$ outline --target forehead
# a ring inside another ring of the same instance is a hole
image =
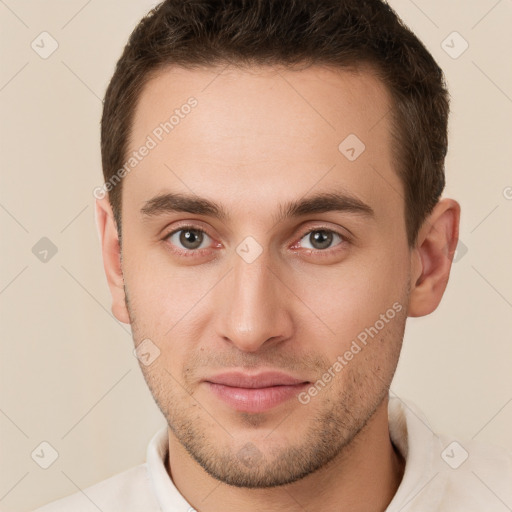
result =
[[[343,188],[368,202],[377,204],[386,202],[400,206],[400,182],[394,169],[391,151],[390,118],[391,99],[387,89],[367,67],[352,71],[315,66],[306,69],[294,70],[275,67],[255,67],[242,69],[230,67],[215,67],[199,69],[168,68],[160,72],[147,83],[140,96],[135,113],[127,156],[145,146],[151,147],[126,176],[123,186],[123,203],[129,202],[136,207],[154,195],[170,190],[191,192],[226,203],[228,208],[249,210],[256,204],[276,204],[295,199],[309,192]]]

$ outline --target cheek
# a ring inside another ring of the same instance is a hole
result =
[[[379,311],[362,323],[348,327],[344,333],[339,334],[330,351],[330,357],[331,365],[339,362],[338,366],[340,378],[336,379],[339,389],[347,386],[371,394],[372,389],[376,392],[389,385],[397,365],[404,333],[406,320],[406,311],[402,300],[398,300]]]
[[[355,264],[326,267],[310,267],[307,272],[294,272],[291,289],[298,290],[297,294],[310,311],[311,326],[316,325],[323,336],[337,344],[351,340],[366,328],[371,326],[398,301],[403,307],[406,278],[401,266],[394,263],[392,258],[383,256],[379,262],[379,258],[359,261]]]
[[[137,344],[148,338],[157,345],[160,351],[158,364],[142,370],[151,371],[154,384],[165,383],[169,384],[170,374],[180,382],[184,382],[183,372],[186,368],[186,363],[199,348],[202,333],[210,318],[205,309],[208,305],[209,293],[219,279],[216,272],[202,270],[197,267],[174,267],[160,257],[149,263],[142,264],[143,256],[135,251],[125,261],[125,281],[129,304],[133,336]]]
[[[152,330],[160,334],[164,333],[183,318],[187,316],[215,284],[218,279],[217,273],[210,269],[199,266],[179,267],[171,263],[164,250],[142,251],[132,250],[127,247],[126,254],[123,258],[123,270],[126,286],[130,299],[130,306],[136,313],[138,321],[151,320],[153,326]]]

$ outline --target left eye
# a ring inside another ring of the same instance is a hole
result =
[[[328,230],[321,229],[317,229],[309,232],[301,238],[301,242],[300,243],[301,247],[309,249],[321,250],[330,248],[334,241],[343,242],[343,238],[338,234],[332,231]],[[310,244],[310,246],[305,246],[303,240]]]
[[[183,228],[170,233],[166,238],[174,245],[187,250],[195,250],[205,248],[211,243],[211,239],[204,231],[193,228]]]

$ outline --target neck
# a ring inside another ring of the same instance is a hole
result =
[[[177,440],[169,428],[169,451],[168,470],[176,487],[189,503],[201,512],[219,512],[227,510],[243,510],[247,512],[265,511],[296,512],[307,510],[365,512],[380,512],[384,511],[396,492],[401,481],[405,466],[403,458],[394,447],[389,436],[387,407],[389,402],[386,397],[366,425],[340,455],[319,470],[294,483],[277,487],[262,489],[249,489],[230,486],[216,480],[203,470],[191,457]]]

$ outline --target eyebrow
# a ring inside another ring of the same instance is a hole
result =
[[[276,224],[287,218],[294,218],[316,213],[339,212],[353,213],[371,218],[374,217],[374,211],[370,206],[354,196],[345,192],[326,192],[319,193],[280,205],[278,213],[273,219]],[[171,213],[182,212],[213,217],[223,221],[229,220],[229,214],[221,205],[211,200],[193,195],[169,192],[154,197],[145,202],[140,212],[144,217],[149,218]]]

